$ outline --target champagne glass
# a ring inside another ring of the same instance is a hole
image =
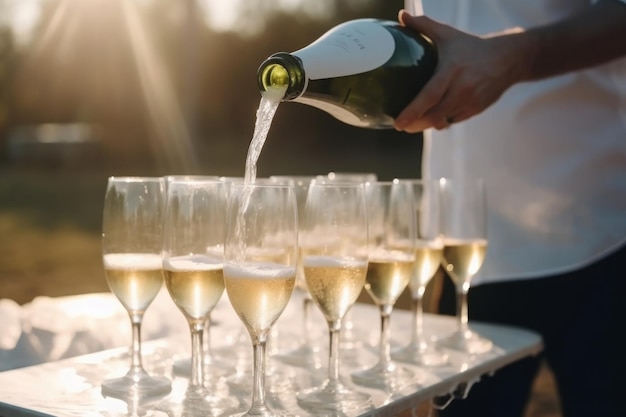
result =
[[[313,300],[324,316],[328,324],[330,344],[329,353],[328,378],[320,385],[298,392],[297,399],[301,406],[315,411],[326,410],[340,414],[351,414],[371,407],[371,399],[369,394],[356,390],[340,380],[339,371],[339,335],[345,315],[355,302],[360,294],[364,285],[368,260],[368,245],[367,214],[363,184],[327,183],[316,181],[310,184],[306,202],[303,227],[301,231],[303,247],[301,257],[303,263],[306,283]]]
[[[164,177],[165,181],[166,191],[168,186],[171,181],[184,180],[220,180],[221,176],[203,175],[168,175]]]
[[[242,177],[233,176],[229,177],[223,177],[219,179],[226,184],[227,194],[230,189],[231,184],[236,183],[253,183],[259,185],[280,185],[293,186],[293,181],[285,179],[280,180],[268,177],[256,177],[249,181]],[[268,356],[272,354],[276,351],[278,333],[277,326],[273,326],[268,340],[267,347]],[[236,339],[244,343],[239,343],[240,347],[244,348],[247,354],[248,352],[246,348],[248,337],[248,333],[243,326],[242,326]],[[266,252],[258,253],[257,259],[258,261],[266,260],[270,261],[273,255]],[[239,382],[235,380],[241,377],[246,378],[247,383],[251,379],[244,375],[238,375],[230,377],[230,379],[235,385]],[[272,369],[266,369],[266,380],[272,373]]]
[[[227,378],[227,382],[233,392],[248,392],[251,388],[252,377],[251,362],[246,348],[249,338],[249,333],[243,325],[230,337],[234,342],[234,344],[223,348],[228,350],[228,356],[235,358],[235,373],[231,375]],[[272,365],[271,361],[267,363],[264,375],[271,393],[282,392],[293,389],[293,379],[281,370]],[[279,337],[277,327],[273,326],[268,336],[266,349],[268,356],[271,356],[275,347],[278,343]],[[274,179],[263,177],[256,177],[252,183],[260,185],[293,185],[291,181],[283,181],[279,184]],[[243,184],[247,182],[244,177],[220,177],[220,180],[226,184],[227,194],[232,184]],[[255,255],[255,261],[272,261],[273,254],[267,251],[258,251]]]
[[[326,176],[318,176],[318,181],[323,181],[327,182],[340,183],[344,182],[351,183],[357,183],[364,184],[368,182],[374,182],[378,180],[377,174],[372,172],[355,172],[339,171],[341,172],[329,171]],[[340,347],[346,350],[361,347],[366,336],[362,335],[360,336],[356,334],[354,323],[351,310],[349,310],[343,319],[342,330],[340,340]]]
[[[128,312],[132,326],[131,367],[125,376],[104,381],[102,385],[102,395],[116,397],[126,397],[130,392],[141,397],[168,393],[171,389],[171,383],[168,378],[149,375],[143,368],[141,352],[141,325],[146,310],[160,290],[163,284],[162,259],[161,254],[165,186],[162,177],[109,177],[104,201],[102,243],[103,261],[107,283],[110,289]]]
[[[378,180],[377,174],[370,172],[336,172],[332,171],[328,172],[326,176],[328,180],[335,182],[354,182],[359,183],[374,182]]]
[[[457,295],[457,315],[458,327],[456,331],[438,341],[439,345],[473,354],[488,352],[492,347],[492,342],[484,338],[470,328],[468,322],[468,313],[467,296],[472,278],[480,269],[484,260],[487,246],[486,207],[485,185],[481,179],[444,179],[440,179],[442,202],[442,231],[445,237],[442,261],[443,266],[455,284]]]
[[[225,375],[233,371],[233,366],[223,361],[216,360],[211,347],[211,327],[215,324],[211,317],[211,312],[213,308],[211,308],[204,323],[204,328],[202,336],[203,348],[203,361],[204,373],[210,372],[214,375]],[[166,192],[167,193],[170,184],[175,181],[220,181],[220,176],[200,175],[169,175],[164,177]],[[175,375],[191,377],[192,369],[192,362],[191,357],[187,357],[174,361],[173,370]],[[207,248],[208,251],[213,251],[215,256],[218,251],[223,259],[223,241],[219,245],[212,248]],[[224,184],[224,195],[223,202],[225,211],[226,187]]]
[[[205,415],[216,415],[237,404],[233,401],[213,395],[206,386],[203,337],[209,316],[224,292],[223,263],[223,247],[225,236],[226,202],[225,184],[218,180],[196,179],[171,179],[167,185],[167,192],[163,246],[163,266],[166,287],[173,301],[188,322],[191,335],[191,374],[186,395],[186,403],[193,403],[193,409]]]
[[[416,255],[410,280],[408,285],[411,293],[412,329],[410,342],[405,346],[393,352],[391,356],[395,360],[406,362],[423,366],[440,366],[447,363],[448,354],[433,343],[424,335],[423,324],[423,297],[428,284],[435,274],[440,265],[443,249],[443,237],[441,233],[440,214],[440,196],[438,180],[416,179],[405,179],[399,181],[408,183],[414,200],[414,207],[416,219],[416,242],[415,249]]]
[[[266,344],[272,327],[287,305],[295,286],[298,252],[297,245],[298,241],[297,206],[295,192],[292,186],[239,183],[232,183],[229,190],[224,274],[226,289],[230,303],[248,331],[252,342],[254,363],[253,374],[252,402],[250,407],[244,416],[273,416],[278,414],[266,405],[265,378]]]
[[[299,262],[295,290],[300,293],[302,300],[302,336],[298,346],[293,350],[277,354],[278,359],[290,365],[316,369],[321,367],[320,348],[313,343],[312,336],[312,329],[310,321],[311,308],[313,307],[313,302],[306,285],[302,263],[303,262]],[[307,195],[310,183],[315,180],[316,176],[273,175],[269,178],[279,183],[288,183],[293,184],[296,194],[298,209],[298,221],[301,226],[304,216],[304,209]]]
[[[365,289],[380,310],[381,326],[378,361],[374,366],[364,370],[359,370],[352,373],[352,380],[357,384],[389,391],[409,385],[414,375],[412,371],[395,363],[390,356],[390,319],[394,304],[408,285],[415,260],[415,220],[412,194],[412,190],[407,182],[392,181],[394,182],[369,182],[365,184],[368,215],[369,239],[369,263],[366,276]]]

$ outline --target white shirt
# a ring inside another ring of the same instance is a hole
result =
[[[626,243],[626,58],[595,68],[535,82],[519,84],[508,90],[499,101],[481,114],[442,131],[426,131],[423,166],[424,177],[483,177],[487,185],[489,245],[485,262],[472,284],[538,277],[575,270],[601,258]],[[531,27],[555,21],[588,6],[591,2],[584,0],[423,0],[423,12],[430,17],[469,32],[479,34],[499,31],[512,27]]]

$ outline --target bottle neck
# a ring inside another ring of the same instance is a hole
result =
[[[292,100],[301,95],[305,88],[306,80],[303,66],[301,61],[295,56],[291,54],[283,52],[279,52],[272,55],[263,62],[261,64],[257,72],[259,89],[262,94],[270,90],[286,90],[284,94],[283,100]]]

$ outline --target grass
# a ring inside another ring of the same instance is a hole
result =
[[[0,169],[0,298],[10,298],[21,304],[27,302],[40,295],[58,296],[108,290],[101,265],[100,236],[101,209],[106,177],[102,174],[34,172],[24,172]]]

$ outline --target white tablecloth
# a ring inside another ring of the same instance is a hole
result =
[[[130,319],[120,303],[111,293],[94,293],[89,294],[60,297],[37,297],[30,302],[21,306],[9,299],[0,299],[0,371],[23,367],[85,354],[130,344],[131,336]],[[185,320],[171,300],[164,287],[146,312],[142,329],[142,336],[145,341],[164,337],[187,329]]]

